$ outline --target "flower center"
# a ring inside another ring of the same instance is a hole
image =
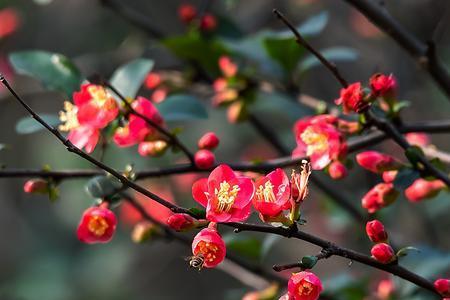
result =
[[[327,150],[328,148],[328,140],[326,135],[324,134],[318,133],[313,130],[310,125],[301,135],[301,138],[303,142],[307,145],[307,151],[306,155],[309,156],[317,152],[323,152]]]
[[[200,241],[197,245],[195,255],[198,256],[199,254],[204,258],[202,259],[206,262],[212,263],[217,257],[219,251],[219,247],[216,244],[204,241]]]
[[[80,125],[77,118],[77,114],[78,108],[70,102],[65,100],[64,105],[64,111],[60,111],[59,115],[59,119],[64,123],[59,126],[60,131],[69,131],[76,128]]]
[[[109,106],[105,108],[109,109],[107,108],[113,108],[111,107],[112,105],[110,101],[109,101],[111,97],[110,97],[109,93],[105,90],[105,88],[97,86],[91,86],[87,88],[89,93],[92,97],[92,101],[96,106],[101,107],[102,107],[106,105]]]
[[[257,191],[256,192],[257,199],[261,201],[268,202],[274,202],[276,201],[276,197],[273,190],[274,187],[269,180],[264,185],[260,185]]]
[[[304,295],[306,296],[310,294],[313,290],[314,289],[312,284],[308,282],[304,281],[298,285],[298,291],[299,295]]]
[[[220,185],[220,186],[219,190],[215,189],[215,194],[217,198],[218,202],[218,205],[216,210],[219,212],[227,212],[231,209],[234,202],[240,189],[238,185],[234,185],[231,189],[231,187],[229,183],[225,181],[223,181]]]
[[[108,223],[106,222],[105,218],[104,218],[100,216],[92,216],[89,221],[88,226],[88,230],[95,235],[99,237],[105,234],[106,231],[109,227]]]

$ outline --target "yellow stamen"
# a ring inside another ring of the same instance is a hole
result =
[[[87,90],[90,94],[92,96],[92,100],[95,105],[99,107],[102,107],[106,105],[108,107],[103,107],[106,109],[112,109],[115,104],[115,103],[111,96],[106,89],[100,86],[96,86],[92,85],[93,86],[89,86]]]
[[[304,295],[306,296],[310,294],[313,290],[314,289],[312,284],[308,282],[302,282],[298,287],[298,291],[299,295]]]
[[[257,191],[256,192],[257,199],[261,201],[268,202],[274,202],[276,201],[276,197],[273,190],[274,187],[269,180],[264,184],[264,188],[261,184],[259,187]]]
[[[215,194],[217,198],[218,202],[218,205],[216,209],[219,212],[227,212],[231,209],[234,202],[240,189],[238,185],[234,185],[230,191],[231,187],[229,183],[225,181],[223,181],[220,185],[220,186],[219,190],[215,189]]]
[[[104,218],[100,216],[92,216],[89,221],[88,226],[88,230],[92,233],[99,237],[105,234],[106,231],[109,227],[108,223],[106,222],[105,218]]]
[[[80,126],[80,125],[77,118],[77,111],[78,111],[77,107],[70,102],[65,100],[64,105],[64,111],[60,111],[59,115],[59,119],[64,123],[59,126],[60,131],[69,131],[76,128]]]
[[[309,127],[301,134],[301,138],[303,142],[307,145],[307,150],[306,155],[309,156],[315,153],[320,152],[318,153],[323,152],[327,150],[329,146],[327,137],[325,134],[321,134],[316,132],[310,127]]]

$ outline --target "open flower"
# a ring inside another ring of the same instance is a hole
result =
[[[345,88],[342,88],[340,92],[340,98],[336,99],[335,102],[336,105],[341,105],[342,103],[344,113],[347,114],[353,112],[359,113],[363,111],[367,108],[369,104],[364,98],[364,94],[360,81],[352,84]]]
[[[320,294],[323,289],[322,284],[319,278],[315,274],[305,271],[301,271],[303,272],[294,273],[289,280],[288,285],[288,293],[289,299],[296,300],[314,300],[318,299]]]
[[[392,74],[388,75],[380,74],[382,73],[377,73],[370,78],[370,88],[371,86],[373,96],[378,97],[385,97],[390,98],[395,96],[397,87],[397,83],[395,78]]]
[[[117,222],[115,214],[105,206],[101,206],[99,207],[92,207],[87,209],[83,214],[77,230],[77,235],[80,241],[90,244],[95,243],[105,243],[111,240],[116,228]]]
[[[254,185],[251,179],[243,176],[237,176],[233,170],[228,166],[223,164],[215,168],[210,174],[208,178],[201,179],[195,182],[192,188],[192,194],[194,199],[200,204],[206,208],[207,214],[207,219],[213,222],[238,222],[246,220],[250,214],[251,205],[251,201],[255,191]]]
[[[256,193],[253,199],[253,204],[255,208],[261,215],[266,216],[274,217],[280,214],[284,210],[290,207],[289,199],[290,197],[290,186],[289,179],[283,170],[278,167],[276,170],[261,178],[256,183]]]
[[[190,259],[190,266],[198,269],[207,268],[214,268],[224,260],[226,253],[226,248],[225,244],[223,240],[215,228],[205,228],[198,233],[194,238],[192,245],[192,251],[193,255]]]
[[[330,115],[320,115],[318,116],[304,118],[296,122],[294,128],[294,132],[297,143],[297,147],[293,152],[293,156],[296,157],[309,156],[311,161],[312,169],[319,170],[325,168],[330,162],[337,159],[346,152],[346,144],[343,140],[343,137],[334,124],[338,118]]]

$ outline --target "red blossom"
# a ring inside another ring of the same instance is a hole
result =
[[[342,105],[344,113],[347,114],[353,112],[360,113],[367,109],[369,104],[364,98],[364,93],[360,82],[352,84],[345,88],[342,88],[340,92],[340,98],[336,99],[335,102],[336,105]]]
[[[213,132],[207,132],[199,139],[198,143],[198,147],[201,149],[206,149],[211,150],[217,147],[219,143],[219,139],[215,133]]]
[[[370,86],[372,90],[372,96],[375,97],[383,97],[390,98],[395,97],[397,87],[397,83],[395,78],[392,74],[388,75],[386,75],[378,73],[378,74],[373,75],[370,79]]]
[[[195,165],[200,169],[206,170],[209,169],[214,166],[215,160],[215,155],[209,150],[203,149],[196,152],[194,157]]]
[[[348,175],[348,171],[344,164],[339,161],[333,161],[329,166],[328,171],[331,178],[337,180],[341,179],[347,176]]]
[[[293,273],[288,283],[288,295],[290,300],[318,300],[319,296],[323,289],[322,284],[319,278],[315,274],[305,271],[301,271],[303,272]]]
[[[149,89],[154,89],[160,85],[162,81],[161,76],[160,74],[154,72],[150,72],[146,77],[144,82],[145,86]]]
[[[178,15],[181,21],[186,24],[190,23],[196,18],[197,12],[196,8],[192,5],[190,4],[182,4],[184,5],[180,5],[178,9]]]
[[[49,188],[49,184],[48,181],[40,178],[34,178],[36,179],[31,179],[25,182],[25,183],[23,187],[25,193],[43,194],[47,193]]]
[[[227,56],[221,56],[218,61],[219,67],[225,77],[233,77],[237,74],[238,66]]]
[[[84,148],[87,153],[92,153],[94,150],[99,140],[100,136],[100,130],[96,128],[88,126],[80,126],[70,131],[67,138],[77,147],[81,149]]]
[[[83,242],[88,244],[97,243],[105,243],[110,241],[115,232],[117,223],[116,217],[114,213],[110,210],[103,206],[98,207],[91,207],[84,211],[80,222],[78,226],[77,233],[78,239]]]
[[[168,93],[169,92],[167,88],[158,88],[156,89],[155,89],[151,96],[151,100],[155,103],[160,103],[164,101],[167,97]]]
[[[169,227],[174,230],[179,232],[183,231],[187,231],[195,227],[196,225],[196,220],[191,216],[187,214],[183,213],[177,213],[172,215],[168,218],[166,222]]]
[[[382,263],[385,264],[389,263],[395,260],[396,258],[394,251],[391,246],[385,243],[378,243],[372,247],[371,252],[373,258]]]
[[[446,187],[445,183],[440,180],[433,180],[429,181],[421,178],[419,178],[412,183],[405,191],[405,195],[408,200],[412,202],[418,202],[422,200],[435,197],[438,193]]]
[[[382,174],[382,178],[384,182],[388,183],[392,183],[394,182],[396,177],[398,173],[398,170],[393,170],[391,171],[384,171]]]
[[[381,173],[386,171],[395,170],[401,167],[403,165],[393,157],[376,151],[366,151],[358,154],[356,156],[357,163],[362,167],[372,172],[377,173]]]
[[[290,184],[289,179],[283,170],[278,168],[255,182],[256,190],[255,196],[253,199],[253,204],[255,208],[261,215],[265,216],[274,217],[280,214],[283,210],[291,208],[289,200],[290,196]]]
[[[201,18],[200,22],[200,26],[201,30],[206,31],[212,31],[216,29],[217,25],[217,20],[215,16],[207,13]]]
[[[15,10],[11,8],[7,8],[0,10],[0,39],[12,34],[16,31],[20,24],[20,20],[16,10]]]
[[[224,260],[226,253],[226,247],[224,241],[218,233],[216,229],[212,228],[205,228],[198,233],[194,238],[192,245],[192,250],[193,256],[190,261],[190,266],[200,269],[204,267],[207,268],[214,268]]]
[[[376,220],[373,220],[366,223],[366,231],[367,235],[372,242],[377,243],[386,242],[388,238],[387,232],[385,230],[384,226],[380,221]]]
[[[438,291],[442,296],[446,297],[450,297],[450,279],[446,279],[440,278],[442,279],[438,279],[434,282],[434,286],[437,292]]]
[[[373,213],[384,207],[388,206],[397,199],[399,193],[394,187],[393,183],[379,183],[366,193],[362,199],[362,207],[368,210],[369,213]]]
[[[293,128],[297,143],[297,147],[293,152],[293,157],[298,157],[309,156],[311,161],[312,168],[316,170],[320,170],[326,167],[331,161],[336,160],[345,154],[346,150],[346,144],[344,141],[343,137],[334,124],[337,120],[336,117],[329,115],[318,115],[320,116],[307,117],[297,121]]]
[[[245,221],[249,216],[251,212],[251,203],[255,190],[253,181],[249,178],[242,176],[238,176],[229,166],[222,164],[214,169],[210,174],[208,178],[201,179],[195,182],[192,188],[192,195],[195,200],[204,207],[206,207],[207,219],[213,222],[238,222]]]
[[[409,144],[421,147],[424,147],[430,145],[431,141],[431,139],[429,135],[425,133],[417,132],[406,133],[405,137]]]

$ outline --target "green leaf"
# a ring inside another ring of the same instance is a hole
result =
[[[165,99],[163,102],[157,105],[158,110],[166,121],[186,121],[200,119],[206,119],[208,115],[206,108],[203,103],[199,101],[196,97],[186,94],[174,94]]]
[[[399,112],[405,108],[409,107],[411,104],[411,102],[406,100],[402,101],[399,101],[393,104],[392,111],[394,114],[398,114]]]
[[[331,47],[320,51],[323,56],[328,60],[335,63],[338,62],[354,61],[358,58],[359,54],[355,49],[344,47]],[[304,59],[303,59],[299,66],[300,72],[304,72],[314,67],[322,65],[320,61],[313,55],[309,55]]]
[[[55,185],[51,184],[49,185],[48,194],[49,200],[52,202],[56,202],[58,200],[59,196],[59,190]]]
[[[135,98],[139,89],[143,83],[148,73],[150,72],[154,65],[153,61],[149,59],[144,59],[140,58],[132,61],[118,68],[113,74],[110,80],[111,85],[117,89],[123,96],[131,98]]]
[[[398,250],[396,254],[397,257],[402,257],[407,256],[410,251],[420,252],[420,250],[418,248],[410,246],[406,247],[405,247]]]
[[[323,11],[311,17],[301,24],[295,28],[305,37],[311,37],[316,36],[322,32],[325,27],[328,23],[329,19],[329,15],[327,11]],[[277,33],[277,37],[293,37],[293,33],[289,30],[284,30]]]
[[[269,56],[274,60],[280,64],[287,73],[289,73],[296,68],[297,64],[301,57],[304,52],[304,48],[299,46],[293,38],[268,38],[264,40],[264,46]]]
[[[16,132],[20,134],[29,134],[45,129],[42,125],[33,118],[31,117],[22,117],[16,124]],[[60,123],[58,116],[50,114],[40,114],[40,117],[51,126],[58,126]]]
[[[301,105],[287,95],[280,92],[259,92],[257,95],[256,101],[249,106],[249,110],[253,113],[257,115],[266,115],[275,118],[275,115],[282,117],[288,117],[291,122],[298,120],[302,116],[312,113],[312,110]]]
[[[414,169],[408,168],[404,168],[400,169],[394,180],[394,186],[396,189],[403,190],[410,186],[416,179],[420,178],[420,174],[416,171]]]
[[[308,256],[304,256],[301,260],[300,263],[302,267],[302,268],[307,269],[311,269],[315,266],[318,261],[318,259],[316,256],[312,255]]]
[[[123,185],[115,179],[110,177],[104,176],[95,176],[86,183],[85,187],[88,194],[94,198],[102,198],[110,196],[117,192],[117,190]]]
[[[190,208],[187,210],[197,218],[202,219],[206,218],[206,211],[203,209],[201,209],[194,207]]]
[[[241,234],[230,233],[223,236],[223,239],[226,245],[228,250],[234,251],[244,256],[255,259],[259,259],[261,256],[261,241],[256,238],[247,235]]]
[[[42,51],[24,51],[20,52],[10,53],[9,58],[12,66],[17,73],[32,76],[41,81],[41,82],[47,89],[65,92],[67,96],[71,96],[74,91],[78,90],[83,80],[83,78],[77,67],[66,57],[60,54],[53,53]]]

